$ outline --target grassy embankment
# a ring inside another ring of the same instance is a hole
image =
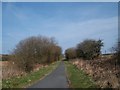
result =
[[[22,88],[27,87],[41,79],[45,76],[50,73],[57,67],[60,62],[61,61],[58,61],[53,63],[49,65],[47,66],[49,67],[42,67],[39,71],[33,72],[21,77],[13,77],[9,79],[3,80],[2,83],[2,88]]]
[[[80,70],[75,66],[69,62],[67,61],[65,61],[66,68],[67,74],[68,80],[69,78],[69,84],[70,88],[96,88],[96,86],[93,80],[92,79],[92,78],[85,74],[86,73],[82,70]]]

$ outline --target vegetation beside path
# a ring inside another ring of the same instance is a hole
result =
[[[97,87],[92,79],[92,78],[85,74],[85,72],[81,70],[77,69],[77,67],[70,63],[71,62],[65,61],[67,76],[67,77],[69,80],[69,84],[70,88],[96,88]]]
[[[40,70],[35,72],[27,73],[29,74],[19,77],[13,77],[9,79],[3,80],[2,83],[2,88],[20,88],[28,86],[36,82],[41,79],[45,76],[52,72],[58,65],[60,62],[61,61],[56,61],[58,62],[55,62],[51,64],[46,67],[44,67],[40,68]]]

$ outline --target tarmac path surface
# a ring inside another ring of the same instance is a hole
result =
[[[63,61],[62,61],[57,68],[48,75],[43,79],[39,81],[28,88],[68,88],[68,84],[65,71],[65,66]]]

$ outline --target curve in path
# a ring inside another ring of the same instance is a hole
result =
[[[48,75],[43,79],[39,81],[33,85],[28,88],[68,88],[67,77],[66,79],[65,68],[63,60],[58,67],[50,74]]]

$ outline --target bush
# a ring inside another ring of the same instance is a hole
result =
[[[101,52],[102,51],[100,51],[102,46],[103,46],[102,40],[98,40],[98,41],[90,39],[86,39],[88,40],[84,40],[81,44],[80,42],[77,46],[77,56],[80,57],[84,58],[85,59],[93,59],[99,56]]]
[[[15,63],[18,67],[27,72],[29,72],[33,70],[33,66],[37,63],[50,63],[56,60],[58,60],[61,54],[61,48],[58,46],[53,38],[49,38],[41,36],[37,36],[39,37],[30,37],[19,42],[12,54],[13,54]]]
[[[120,66],[120,42],[118,42],[118,46],[117,57],[117,61]]]
[[[65,53],[66,59],[72,59],[76,58],[77,54],[76,56],[76,49],[74,48],[70,48],[66,50],[65,49]]]
[[[2,55],[2,61],[8,61],[10,57],[9,55]]]
[[[119,66],[120,66],[120,42],[118,42],[118,45],[112,49],[115,51],[114,57],[113,60],[114,58]]]

